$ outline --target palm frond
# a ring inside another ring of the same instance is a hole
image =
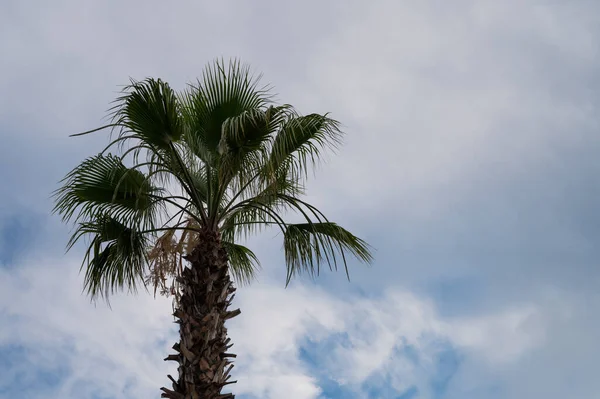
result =
[[[230,117],[222,123],[222,133],[218,149],[220,154],[224,154],[228,153],[235,154],[242,152],[249,152],[253,150],[259,149],[266,140],[271,132],[272,127],[269,124],[266,112],[260,109],[253,109],[244,111],[238,115]]]
[[[187,234],[187,230],[183,232],[184,238],[178,242],[175,236],[175,229],[167,231],[157,238],[153,245],[149,249],[147,253],[148,266],[149,272],[145,280],[145,284],[153,286],[155,295],[160,288],[160,295],[168,296],[175,292],[176,278],[180,275],[182,268],[182,253],[181,248]]]
[[[93,219],[98,214],[110,213],[112,217],[121,221],[132,220],[139,222],[146,222],[156,217],[159,210],[159,203],[153,198],[163,191],[152,185],[147,176],[137,169],[129,168],[124,165],[118,157],[111,155],[97,155],[87,159],[69,173],[63,180],[63,186],[54,192],[55,202],[54,212],[60,214],[64,221],[68,221],[77,213],[76,220],[85,219]]]
[[[307,273],[312,276],[318,275],[322,264],[326,263],[330,269],[337,269],[338,258],[340,257],[348,276],[348,271],[346,259],[346,253],[350,253],[361,261],[368,263],[373,259],[367,243],[336,224],[328,222],[318,223],[290,224],[286,226],[284,237],[284,247],[286,264],[288,271],[286,285],[290,282],[291,278],[303,272]]]
[[[270,226],[278,226],[283,232],[285,222],[283,218],[273,205],[266,202],[262,202],[258,199],[245,202],[243,206],[235,209],[222,224],[220,227],[221,234],[227,239],[232,241],[237,240],[242,238],[246,239],[251,235],[255,234]]]
[[[145,280],[145,284],[154,286],[154,295],[160,288],[160,294],[166,296],[174,296],[174,305],[176,305],[180,299],[179,278],[183,270],[185,255],[191,253],[194,248],[198,245],[198,232],[200,228],[199,224],[193,219],[189,218],[183,221],[178,222],[156,239],[148,251],[147,259],[149,272]],[[179,226],[183,224],[181,236],[175,236],[176,226]]]
[[[330,148],[335,149],[341,143],[342,133],[339,128],[339,122],[325,115],[311,114],[304,116],[293,116],[284,123],[273,142],[269,161],[267,165],[270,170],[276,170],[282,166],[287,164],[292,166],[291,171],[299,175],[306,175],[309,166],[315,166],[323,148]]]
[[[242,200],[235,205],[230,204],[226,205],[225,211],[222,215],[221,231],[231,236],[237,238],[242,237],[246,238],[250,235],[259,232],[264,228],[277,224],[283,224],[283,219],[282,214],[291,207],[285,197],[303,194],[303,187],[296,181],[290,179],[288,175],[284,173],[280,173],[272,181],[261,187],[263,189],[250,198],[244,198],[245,195],[250,195],[255,194],[250,190],[244,190],[250,192],[243,192],[239,193]]]
[[[143,281],[146,258],[146,249],[148,245],[148,236],[128,227],[116,220],[107,216],[101,216],[95,220],[80,223],[69,243],[69,248],[82,237],[91,237],[90,244],[86,252],[81,268],[85,269],[84,286],[86,291],[93,299],[100,297],[108,299],[108,295],[125,288],[134,293],[139,283]]]
[[[284,120],[295,112],[291,106],[285,105],[277,107],[271,106],[265,110],[259,109],[251,111],[245,111],[237,117],[227,119],[223,125],[223,133],[219,147],[220,154],[221,154],[219,167],[221,184],[227,186],[233,192],[245,191],[256,192],[251,189],[250,184],[259,185],[264,183],[263,179],[272,180],[272,174],[267,177],[264,166],[267,162],[275,133],[277,132]]]
[[[189,133],[192,137],[194,142],[202,144],[204,149],[214,154],[218,153],[218,147],[221,140],[223,123],[230,118],[238,116],[244,112],[256,110],[268,104],[270,97],[267,87],[259,88],[260,76],[253,77],[247,65],[243,65],[235,59],[226,66],[224,62],[217,60],[206,68],[203,73],[202,79],[198,81],[196,85],[191,85],[184,96],[184,113],[189,129]]]
[[[159,149],[169,149],[171,143],[179,140],[183,132],[183,127],[181,115],[181,107],[177,96],[167,83],[159,79],[148,78],[140,82],[132,81],[130,85],[125,87],[124,94],[116,100],[117,104],[113,108],[113,123],[125,129],[122,133],[132,133],[145,142]]]
[[[106,296],[120,288],[134,289],[146,271],[147,281],[168,294],[179,295],[178,278],[181,274],[184,257],[198,246],[203,228],[219,234],[227,252],[232,275],[240,283],[250,283],[260,265],[254,253],[238,241],[271,225],[283,232],[285,256],[288,271],[287,282],[298,273],[318,274],[321,264],[327,264],[332,269],[343,263],[347,273],[346,253],[368,263],[372,257],[366,243],[327,219],[318,209],[300,199],[304,192],[303,184],[309,168],[317,163],[324,149],[335,149],[343,137],[338,122],[325,115],[314,114],[300,116],[291,105],[272,106],[269,88],[259,86],[261,76],[252,76],[249,67],[235,60],[228,63],[218,60],[207,66],[197,83],[178,93],[160,79],[132,80],[111,110],[112,123],[81,135],[108,128],[118,133],[99,155],[87,159],[67,175],[55,194],[55,211],[66,221],[75,221],[75,230],[68,244],[69,249],[83,237],[91,239],[82,266],[86,268],[85,287],[92,297]],[[289,211],[301,214],[306,222],[302,224],[288,224],[285,219]]]
[[[241,284],[248,284],[254,280],[258,271],[260,268],[260,263],[256,255],[248,248],[242,245],[227,241],[222,241],[223,246],[228,254],[230,270],[235,281]]]

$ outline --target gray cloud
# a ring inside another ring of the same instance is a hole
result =
[[[238,303],[243,307],[243,316],[232,321],[229,327],[239,357],[236,361],[237,392],[241,395],[273,398],[283,396],[296,399],[317,399],[321,391],[315,374],[324,373],[346,385],[360,398],[363,394],[363,382],[379,376],[391,379],[393,390],[399,394],[414,384],[428,397],[433,397],[429,384],[438,374],[435,357],[448,347],[471,360],[474,365],[495,368],[512,364],[538,346],[544,322],[537,308],[527,305],[475,318],[441,318],[431,302],[399,290],[390,290],[374,299],[355,297],[344,300],[320,288],[300,285],[287,290],[268,280],[251,288],[241,289]],[[175,339],[175,329],[169,316],[170,302],[162,298],[155,300],[147,294],[114,298],[112,311],[103,306],[94,307],[80,296],[81,278],[77,277],[76,262],[72,259],[46,258],[41,269],[38,255],[18,262],[16,270],[0,270],[0,322],[12,328],[0,330],[0,352],[10,365],[0,378],[0,397],[12,397],[18,393],[33,398],[53,396],[90,399],[100,396],[119,398],[157,395],[159,385],[173,369],[161,361]],[[307,338],[315,342],[329,342],[327,352],[317,352],[319,359],[318,369],[314,369],[300,359],[300,349]],[[418,363],[398,350],[411,346]],[[335,335],[343,332],[348,338],[347,342],[335,339]],[[385,388],[385,382],[377,384],[375,379],[374,389]],[[496,351],[496,345],[503,345],[503,352]]]
[[[11,2],[0,5],[0,48],[2,52],[0,84],[0,177],[4,188],[0,211],[0,224],[31,214],[41,229],[30,252],[57,254],[66,232],[48,217],[48,194],[69,167],[101,147],[104,138],[66,139],[67,134],[97,126],[120,84],[126,83],[128,77],[162,76],[178,87],[198,76],[205,62],[216,56],[241,56],[275,84],[281,100],[297,104],[302,111],[330,111],[347,126],[347,145],[322,168],[310,189],[311,198],[332,216],[370,240],[378,248],[376,265],[369,270],[353,265],[353,282],[349,286],[340,275],[325,274],[318,284],[342,296],[361,290],[375,295],[390,287],[406,289],[433,299],[442,314],[477,318],[520,303],[530,303],[544,315],[545,339],[531,354],[499,372],[464,366],[450,382],[448,390],[453,396],[502,397],[594,397],[599,390],[593,377],[594,339],[600,328],[594,320],[599,307],[596,292],[600,277],[597,270],[599,195],[598,82],[599,6],[593,1],[499,1],[341,2],[284,4],[265,1],[244,4],[198,2],[126,4],[112,2],[84,5],[64,0],[46,6],[39,2]],[[276,265],[278,247],[269,236],[256,241],[267,265]],[[561,301],[568,303],[566,319],[552,314]],[[278,276],[281,270],[268,266],[265,276]]]

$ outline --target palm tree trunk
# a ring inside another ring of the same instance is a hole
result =
[[[230,371],[233,366],[229,359],[236,356],[226,352],[230,347],[225,321],[240,314],[240,309],[232,311],[227,310],[233,298],[234,288],[228,272],[228,257],[220,242],[218,232],[204,231],[199,238],[199,244],[186,258],[191,264],[189,268],[185,268],[180,278],[181,296],[178,306],[174,314],[176,321],[180,326],[180,341],[172,347],[177,353],[168,356],[165,360],[178,361],[179,378],[176,382],[169,374],[169,378],[173,383],[173,389],[162,388],[161,398],[176,399],[234,399],[234,394],[221,394],[222,387],[237,381],[228,381]]]

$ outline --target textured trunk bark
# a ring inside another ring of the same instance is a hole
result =
[[[161,398],[178,399],[234,399],[234,394],[221,394],[222,387],[237,381],[228,381],[230,377],[229,372],[233,366],[230,360],[234,355],[226,352],[232,345],[227,337],[227,330],[224,325],[225,321],[240,314],[239,309],[232,311],[227,310],[233,298],[234,288],[228,272],[228,260],[227,255],[220,242],[218,233],[206,231],[199,236],[199,244],[186,258],[190,263],[190,267],[183,270],[180,280],[181,296],[178,306],[174,314],[176,321],[180,326],[180,341],[172,347],[177,353],[168,356],[165,360],[178,362],[179,377],[177,381],[168,376],[173,383],[173,389],[162,388]]]

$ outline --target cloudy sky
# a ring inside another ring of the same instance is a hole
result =
[[[350,284],[341,273],[325,273],[317,280],[299,279],[285,290],[282,245],[272,231],[252,241],[264,268],[256,285],[239,289],[237,303],[243,314],[229,324],[237,353],[235,391],[239,399],[324,399],[547,398],[598,399],[600,384],[597,373],[600,300],[600,145],[599,126],[600,4],[593,0],[317,1],[145,1],[5,0],[0,3],[0,299],[0,398],[115,399],[157,397],[172,367],[161,361],[177,337],[168,300],[145,294],[113,297],[112,310],[81,295],[80,252],[63,253],[69,230],[50,214],[49,196],[60,178],[80,160],[100,150],[107,137],[67,138],[69,134],[99,126],[120,86],[130,78],[161,77],[178,89],[199,76],[204,65],[216,57],[240,57],[274,85],[280,101],[294,104],[303,112],[330,112],[345,125],[346,143],[338,155],[329,157],[309,186],[310,200],[341,224],[357,233],[376,247],[376,260],[370,268],[352,263]]]

